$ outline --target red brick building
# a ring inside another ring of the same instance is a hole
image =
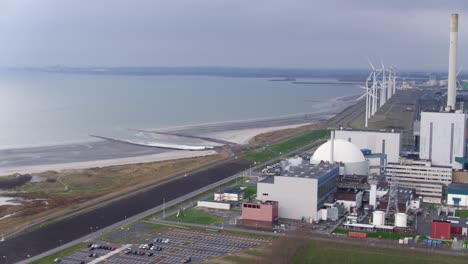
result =
[[[242,224],[253,225],[270,226],[271,228],[273,222],[278,218],[278,202],[274,201],[267,201],[263,202],[257,201],[253,201],[249,202],[244,202],[242,205]]]
[[[432,223],[431,230],[431,237],[432,239],[445,240],[450,240],[451,238],[451,222],[447,221],[438,220],[434,220]]]

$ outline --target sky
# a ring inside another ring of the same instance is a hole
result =
[[[156,66],[217,66],[240,67],[348,69],[364,69],[368,67],[367,58],[377,63],[382,59],[386,65],[392,64],[407,70],[446,70],[448,65],[449,25],[451,12],[460,13],[458,64],[468,70],[468,0],[362,0],[358,1],[334,0],[116,0],[1,0],[0,5],[0,67],[36,67],[57,65],[81,67]]]

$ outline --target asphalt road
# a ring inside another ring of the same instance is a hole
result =
[[[103,206],[94,210],[52,223],[42,228],[30,231],[9,239],[4,242],[0,243],[0,251],[1,255],[6,257],[11,264],[27,258],[28,255],[33,256],[57,247],[68,242],[72,241],[110,225],[158,206],[162,204],[164,199],[170,201],[213,183],[229,177],[250,167],[250,164],[246,161],[239,159],[218,165],[203,171],[172,181]]]

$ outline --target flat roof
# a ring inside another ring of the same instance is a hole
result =
[[[448,192],[449,194],[453,194],[468,195],[468,184],[466,183],[452,183],[448,185]]]
[[[245,201],[244,204],[259,204],[274,205],[279,203],[276,201],[268,200],[264,201],[258,200],[251,200],[249,201]]]
[[[356,129],[344,128],[342,129],[337,129],[334,131],[339,131],[356,132],[364,132],[381,133],[387,133],[396,134],[400,134],[400,132],[395,129],[388,131],[383,129],[381,130],[370,130]]]
[[[337,164],[329,164],[325,163],[319,164],[312,164],[308,162],[302,162],[300,165],[296,166],[291,166],[286,170],[282,171],[284,172],[279,176],[288,177],[298,177],[305,178],[318,179],[330,171],[335,168],[337,168],[340,166]]]
[[[398,187],[398,203],[405,203],[410,200],[411,200],[412,196],[414,196],[415,191],[414,189]],[[386,195],[379,200],[387,203],[389,194]]]
[[[263,183],[269,183],[273,184],[274,182],[274,176],[269,176],[264,179],[259,182]]]

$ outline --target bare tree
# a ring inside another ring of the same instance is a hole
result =
[[[260,259],[253,261],[255,263],[287,264],[291,263],[293,261],[294,257],[301,253],[307,246],[310,242],[309,236],[311,235],[310,229],[303,227],[298,227],[297,229],[289,233],[283,237],[273,241],[270,254],[266,255]]]

